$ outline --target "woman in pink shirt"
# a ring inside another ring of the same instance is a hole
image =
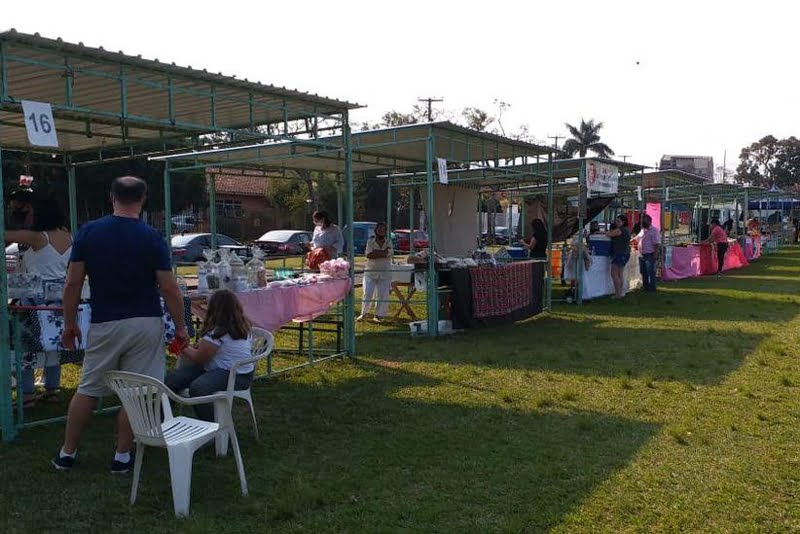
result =
[[[723,269],[725,255],[728,249],[728,235],[722,227],[718,218],[716,218],[711,220],[711,232],[709,237],[706,242],[716,244],[718,263],[718,269],[717,276],[720,277]]]

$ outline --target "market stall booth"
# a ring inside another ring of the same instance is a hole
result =
[[[500,198],[511,204],[520,196],[521,187],[536,184],[547,187],[550,182],[548,160],[551,149],[526,142],[468,129],[446,122],[416,125],[355,135],[357,152],[376,142],[388,143],[393,155],[401,155],[405,161],[416,159],[416,165],[398,165],[374,177],[388,183],[387,220],[392,223],[394,199],[403,195],[409,200],[420,194],[428,241],[426,249],[421,252],[410,246],[408,261],[415,265],[415,288],[424,290],[426,320],[410,324],[412,332],[433,335],[452,329],[471,328],[518,320],[541,312],[547,305],[545,288],[547,259],[528,260],[528,254],[511,239],[508,247],[493,251],[485,250],[479,242],[481,205]],[[409,227],[415,228],[414,203],[410,202]]]
[[[674,211],[673,206],[689,206],[692,210],[689,220],[677,218],[678,224],[666,225],[661,217],[662,245],[660,276],[665,281],[715,274],[718,268],[717,247],[705,242],[708,237],[711,220],[718,219],[729,236],[729,246],[724,262],[723,270],[737,269],[746,266],[755,256],[761,239],[743,222],[748,220],[748,212],[745,208],[749,196],[761,193],[761,189],[726,183],[713,183],[702,177],[675,170],[646,173],[644,195],[648,207],[653,206],[656,212]]]
[[[348,111],[359,106],[350,103],[143,58],[13,31],[0,32],[0,188],[4,182],[2,172],[23,161],[27,166],[59,169],[67,183],[70,228],[74,234],[78,228],[78,203],[83,169],[113,162],[140,161],[152,155],[240,143],[244,140],[274,143],[302,138],[309,143],[335,125],[343,161],[350,161]],[[0,265],[0,288],[4,293],[0,314],[0,342],[0,366],[0,424],[3,440],[11,440],[22,427],[61,419],[26,421],[20,394],[15,397],[12,385],[12,374],[27,366],[45,365],[49,358],[80,362],[81,354],[65,354],[58,340],[60,306],[30,307],[8,304],[12,292],[38,292],[28,273],[15,273],[10,288],[4,255]],[[171,180],[168,162],[164,162],[165,234],[169,245],[171,230]],[[352,175],[345,164],[342,174],[345,198],[351,198]],[[215,210],[211,210],[212,250],[216,248]],[[346,339],[343,353],[352,354],[352,337]],[[88,317],[88,303],[82,304],[81,318]],[[208,192],[213,207],[215,189],[212,182]],[[33,335],[25,326],[39,325],[39,332]],[[0,207],[0,224],[4,223],[4,203]],[[344,301],[352,301],[352,290]],[[15,326],[10,336],[9,324]]]
[[[529,187],[525,191],[526,198],[524,214],[527,219],[539,218],[551,220],[552,226],[549,255],[552,261],[559,259],[562,265],[551,264],[552,273],[560,272],[563,282],[574,286],[568,299],[577,302],[614,294],[614,289],[610,273],[611,251],[609,239],[596,235],[588,235],[588,221],[602,219],[607,229],[619,214],[629,215],[629,229],[634,225],[642,206],[640,196],[635,193],[641,190],[643,166],[632,163],[598,158],[577,158],[552,161],[552,192],[547,194],[542,186]],[[637,252],[632,250],[632,255],[624,271],[624,285],[626,292],[641,286]]]

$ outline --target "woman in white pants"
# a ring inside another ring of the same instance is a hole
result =
[[[392,275],[391,269],[393,252],[391,241],[387,237],[387,225],[382,222],[375,227],[374,236],[368,240],[365,251],[367,259],[363,282],[363,299],[361,315],[356,320],[362,320],[368,315],[373,303],[375,303],[375,312],[373,321],[379,322],[388,315],[388,300],[391,289]]]

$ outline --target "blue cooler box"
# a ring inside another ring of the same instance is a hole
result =
[[[527,250],[523,247],[507,247],[506,250],[510,258],[517,259],[526,259],[528,256]]]
[[[591,235],[589,238],[589,242],[588,247],[591,254],[599,256],[611,256],[611,240],[606,236]]]

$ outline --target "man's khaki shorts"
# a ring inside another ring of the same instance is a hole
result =
[[[78,393],[93,397],[111,396],[112,392],[104,383],[104,372],[115,370],[134,372],[163,380],[165,372],[164,324],[162,317],[146,317],[91,324],[86,342],[86,349],[83,364],[81,383],[78,388]]]

